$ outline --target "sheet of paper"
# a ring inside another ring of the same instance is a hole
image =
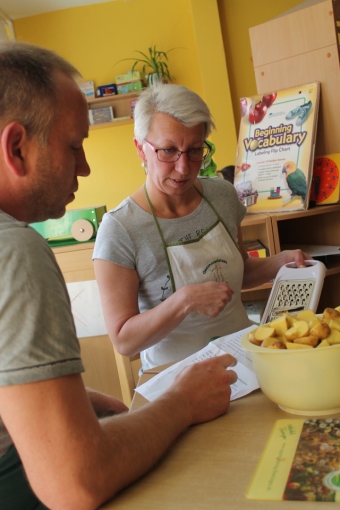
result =
[[[103,335],[107,334],[107,330],[105,324],[102,310],[98,286],[96,280],[90,280],[88,281],[74,282],[66,284],[70,298],[72,312],[76,328],[77,336],[79,338]]]
[[[209,343],[206,347],[196,353],[164,370],[142,385],[136,388],[136,391],[150,401],[154,400],[164,393],[169,387],[178,373],[185,367],[203,360],[227,353],[231,354],[238,360],[238,364],[231,368],[238,374],[238,379],[236,383],[232,385],[231,401],[239,398],[253,391],[259,387],[252,365],[250,353],[244,351],[240,344],[241,338],[249,331],[254,328],[254,324],[252,326],[233,334],[221,337],[214,341]]]

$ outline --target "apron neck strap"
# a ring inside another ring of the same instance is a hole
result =
[[[169,273],[173,294],[176,290],[173,274],[171,268],[171,266],[170,261],[163,234],[156,216],[150,199],[148,195],[146,187],[146,183],[144,183],[144,193],[150,209],[150,211],[152,215],[159,233],[162,245],[169,270]]]

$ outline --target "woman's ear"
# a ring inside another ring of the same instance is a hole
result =
[[[142,145],[138,143],[138,142],[135,137],[134,140],[134,144],[136,148],[138,156],[143,160],[141,161],[146,161],[146,157],[144,152],[143,147]]]
[[[25,152],[24,147],[28,141],[25,127],[20,122],[12,122],[5,127],[1,134],[1,145],[2,153],[6,166],[17,176],[23,176],[26,172],[26,163],[23,155]]]

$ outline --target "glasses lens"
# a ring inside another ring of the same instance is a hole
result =
[[[201,147],[199,148],[194,148],[189,150],[188,152],[188,156],[191,161],[196,162],[200,162],[204,160],[209,153],[210,151],[211,150],[207,147]]]
[[[180,154],[178,150],[174,148],[169,148],[171,149],[158,149],[157,152],[158,159],[163,162],[174,162],[178,160],[179,158],[179,154]]]

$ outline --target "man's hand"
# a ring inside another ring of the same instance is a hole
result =
[[[232,370],[226,369],[236,365],[237,360],[229,354],[225,354],[220,356],[208,359],[185,368],[175,379],[169,391],[178,393],[178,401],[182,400],[188,411],[189,425],[209,421],[225,413],[229,409],[231,390],[230,385],[236,382],[237,378],[237,374]]]

